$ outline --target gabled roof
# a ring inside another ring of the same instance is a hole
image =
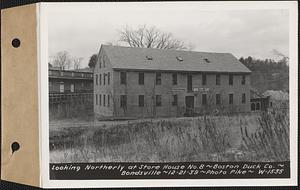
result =
[[[100,51],[104,51],[111,63],[113,69],[126,69],[149,70],[155,70],[178,71],[186,71],[209,72],[239,73],[251,73],[251,71],[234,57],[231,53],[218,53],[198,52],[178,50],[165,50],[161,49],[141,48],[126,47],[118,46],[102,45]]]

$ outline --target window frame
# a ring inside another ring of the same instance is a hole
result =
[[[233,81],[234,79],[233,80],[234,76],[233,74],[229,74],[229,85],[233,85]]]
[[[162,83],[162,73],[160,72],[156,72],[156,78],[155,76],[156,80],[156,84],[155,82],[156,85],[161,85]]]
[[[156,95],[155,102],[156,107],[161,107],[162,105],[162,95]],[[158,100],[159,100],[159,101],[158,102]]]
[[[229,99],[228,103],[231,105],[233,105],[234,99],[233,95],[234,97],[233,93],[230,93],[229,95]]]
[[[144,80],[145,76],[144,72],[139,72],[138,75],[138,84],[140,85],[144,85]],[[142,77],[141,78],[141,76],[142,76]]]
[[[219,94],[216,94],[216,105],[221,105],[221,94],[217,93]]]
[[[178,73],[172,73],[172,85],[177,85],[178,83],[178,78],[176,77],[178,77],[177,74]]]
[[[203,86],[207,85],[207,75],[206,74],[202,74],[202,84]]]
[[[241,84],[244,85],[246,84],[246,77],[247,76],[243,75],[242,76]]]
[[[145,105],[145,99],[144,95],[138,95],[138,106],[140,107],[144,107]]]
[[[242,102],[240,103],[245,104],[246,102],[246,93],[242,93]]]
[[[126,71],[121,71],[120,74],[120,84],[122,85],[126,85],[127,83],[127,75]]]
[[[221,74],[216,74],[216,85],[219,85],[217,86],[221,85]]]
[[[202,102],[202,105],[207,105],[207,94],[205,93],[202,94],[202,100],[201,98]]]
[[[123,108],[127,108],[127,95],[120,95],[120,107]]]
[[[172,106],[178,106],[178,95],[177,94],[173,94],[172,96],[173,98],[172,102]]]

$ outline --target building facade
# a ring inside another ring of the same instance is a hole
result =
[[[143,48],[136,48],[102,45],[98,55],[98,60],[94,70],[94,111],[97,116],[108,117],[164,117],[190,115],[199,115],[214,112],[250,112],[250,71],[231,54],[219,53],[211,53],[171,50],[166,50]]]

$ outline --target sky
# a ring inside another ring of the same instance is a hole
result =
[[[272,8],[257,6],[253,8],[236,6],[222,6],[215,4],[195,3],[88,3],[55,3],[47,5],[48,35],[48,53],[50,57],[61,51],[68,51],[71,57],[83,58],[81,67],[86,67],[91,56],[99,51],[100,45],[109,42],[117,43],[119,37],[118,32],[126,26],[133,28],[143,25],[150,26],[154,26],[164,32],[171,32],[178,39],[189,45],[193,45],[193,51],[214,52],[227,52],[231,53],[238,58],[251,56],[257,58],[264,59],[268,58],[275,59],[279,58],[273,54],[273,48],[288,56],[289,50],[289,13],[287,9]]]

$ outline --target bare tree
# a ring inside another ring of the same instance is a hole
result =
[[[81,57],[79,58],[75,57],[71,60],[73,61],[74,69],[80,69],[81,63],[81,61],[84,59]]]
[[[281,58],[281,59],[286,61],[287,63],[289,59],[290,58],[276,49],[273,49],[273,54],[278,57]]]
[[[70,69],[71,65],[71,60],[68,52],[66,51],[62,51],[57,53],[55,54],[57,55],[53,56],[53,66],[58,67],[63,70],[66,69]]]
[[[145,25],[141,26],[140,26],[136,29],[132,29],[128,27],[123,28],[120,32],[119,31],[120,35],[119,41],[124,43],[132,47],[152,48],[165,49],[177,49],[181,50],[186,49],[190,49],[190,47],[192,46],[188,47],[183,42],[175,38],[174,37],[172,33],[168,32],[163,32],[153,26],[152,27],[148,27]]]

